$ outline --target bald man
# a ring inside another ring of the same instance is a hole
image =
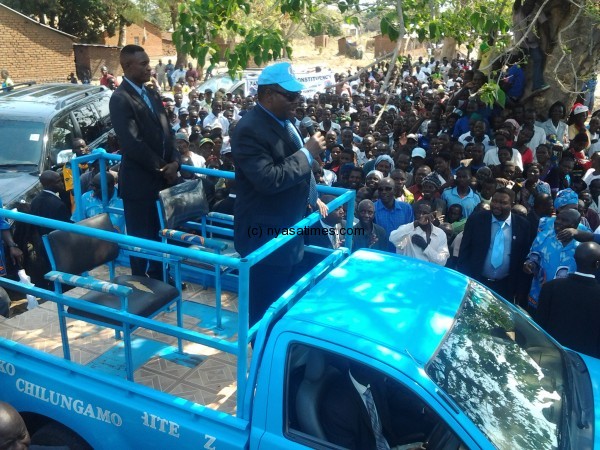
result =
[[[57,172],[46,170],[40,176],[40,180],[43,190],[32,200],[31,207],[31,214],[41,217],[67,222],[70,222],[70,212],[67,206],[61,199],[59,195],[65,188],[62,176]],[[37,227],[40,236],[47,234],[53,230],[53,228],[43,227]]]
[[[563,345],[577,351],[600,359],[600,285],[595,278],[595,274],[600,268],[600,245],[594,242],[586,242],[580,244],[575,251],[575,259],[577,270],[566,278],[554,280],[545,284],[540,293],[538,309],[534,317],[538,324]]]
[[[9,404],[4,402],[0,402],[0,448],[3,450],[24,450],[29,449],[30,443],[30,437],[24,421],[18,412]]]

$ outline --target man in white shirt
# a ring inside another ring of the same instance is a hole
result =
[[[428,81],[428,77],[427,73],[422,70],[420,66],[416,66],[415,73],[414,75],[419,82],[421,83],[425,83]]]
[[[525,110],[523,119],[524,121],[522,128],[527,127],[533,130],[533,136],[527,145],[531,149],[535,151],[539,145],[546,142],[546,134],[545,130],[541,127],[535,124],[536,120],[536,115],[535,110],[529,108]]]
[[[185,82],[185,77],[186,71],[183,64],[179,64],[176,70],[174,70],[171,76],[171,77],[173,84],[176,84],[182,78]]]
[[[432,225],[433,217],[431,207],[428,203],[417,203],[415,210],[415,221],[401,226],[390,234],[390,242],[396,246],[397,253],[414,258],[444,266],[449,256],[446,233],[440,228]]]
[[[229,121],[224,117],[222,113],[223,109],[223,102],[215,99],[212,103],[212,108],[211,112],[205,117],[202,123],[203,127],[208,127],[215,128],[216,124],[221,126],[223,136],[228,135]]]

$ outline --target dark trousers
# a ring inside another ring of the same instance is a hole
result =
[[[545,57],[543,51],[538,47],[534,48],[529,48],[529,55],[531,59],[532,67],[532,90],[536,90],[542,87],[545,83],[543,76],[544,63]]]
[[[9,317],[11,301],[9,296],[5,289],[1,287],[0,288],[0,316],[6,317],[8,318]]]
[[[155,200],[137,200],[123,199],[124,211],[124,216],[128,235],[156,241],[159,241],[159,235],[160,225],[157,208]],[[130,257],[131,273],[136,276],[146,276],[156,279],[162,279],[162,265],[160,261],[155,261],[137,257]]]
[[[511,278],[508,276],[500,280],[492,280],[485,278],[481,278],[481,282],[486,286],[497,293],[510,302],[514,304],[515,298],[514,287]]]
[[[251,268],[250,273],[249,306],[249,325],[251,327],[261,319],[268,308],[274,302],[290,287],[300,278],[301,274],[298,264],[294,265],[279,265],[281,266],[268,265],[261,262]]]

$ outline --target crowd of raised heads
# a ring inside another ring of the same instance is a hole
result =
[[[560,190],[571,188],[583,199],[583,213],[591,217],[591,226],[600,225],[594,213],[600,211],[598,203],[599,188],[594,189],[593,180],[600,177],[600,157],[593,156],[600,150],[600,112],[593,109],[593,92],[584,92],[572,106],[554,102],[541,110],[525,107],[526,72],[518,63],[505,66],[499,82],[506,94],[505,106],[485,104],[478,91],[488,80],[486,74],[473,68],[473,61],[424,58],[405,59],[393,68],[387,86],[383,89],[389,65],[382,62],[365,69],[334,74],[336,83],[311,96],[300,97],[296,110],[296,125],[304,136],[309,137],[301,122],[307,116],[326,137],[327,147],[315,172],[320,183],[362,190],[360,195],[373,200],[378,199],[377,180],[390,176],[395,180],[397,198],[410,204],[428,197],[437,198],[436,211],[444,216],[450,204],[442,205],[444,191],[457,187],[457,173],[464,167],[468,186],[480,197],[483,209],[488,204],[495,187],[507,187],[516,193],[516,202],[527,211],[532,210],[537,194],[550,194],[553,198]],[[175,79],[167,69],[165,78],[153,78],[153,84],[164,92],[163,100],[174,131],[190,165],[234,170],[229,138],[238,120],[257,103],[256,95],[243,97],[220,90],[198,91],[198,72],[191,66],[176,68],[182,75]],[[224,190],[218,197],[228,196]]]

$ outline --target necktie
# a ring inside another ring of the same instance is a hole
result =
[[[141,94],[141,96],[144,101],[152,112],[154,113],[154,109],[152,104],[148,95],[145,87],[142,87]]]
[[[288,120],[286,120],[286,131],[291,140],[295,144],[297,149],[303,148],[303,144],[301,139],[293,124]],[[310,177],[309,192],[308,201],[311,206],[315,208],[318,196],[316,181],[311,167]]]
[[[504,252],[505,242],[503,229],[506,222],[501,222],[495,235],[494,240],[491,257],[490,261],[493,268],[496,269],[502,265],[503,260],[504,256]]]
[[[390,448],[383,434],[381,424],[377,415],[374,402],[370,388],[367,388],[364,394],[367,409],[370,419],[375,438],[377,450],[389,450]]]

